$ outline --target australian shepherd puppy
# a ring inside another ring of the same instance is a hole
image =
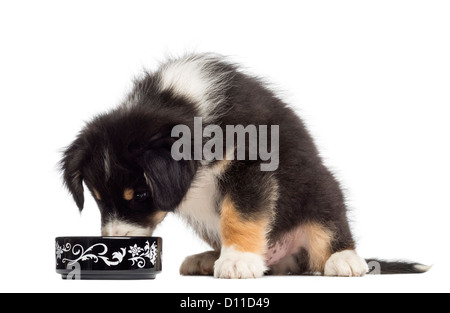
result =
[[[211,251],[187,257],[179,270],[184,275],[213,275],[218,278],[256,278],[268,274],[318,274],[330,276],[364,276],[376,263],[381,273],[425,272],[427,267],[414,263],[365,260],[358,255],[346,215],[346,204],[339,184],[333,175],[324,165],[310,135],[299,117],[281,100],[258,79],[248,75],[221,56],[210,54],[200,54],[169,60],[157,70],[136,81],[133,89],[120,106],[96,117],[85,126],[71,145],[65,150],[61,163],[64,182],[81,211],[84,203],[83,182],[95,199],[101,212],[102,236],[149,236],[170,211],[177,214],[187,221],[211,247]]]

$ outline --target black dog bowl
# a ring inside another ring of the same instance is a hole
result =
[[[56,272],[62,275],[62,279],[154,279],[156,275],[161,272],[162,239],[158,237],[56,237],[55,242]]]

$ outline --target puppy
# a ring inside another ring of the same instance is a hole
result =
[[[239,67],[220,56],[211,54],[200,54],[169,60],[153,73],[149,73],[135,82],[134,88],[120,106],[91,120],[66,150],[60,163],[64,182],[81,212],[84,202],[83,182],[95,199],[101,212],[102,236],[149,236],[170,211],[177,214],[187,221],[211,247],[211,251],[186,258],[179,271],[184,275],[213,275],[218,278],[256,278],[268,274],[317,274],[331,276],[364,276],[369,270],[368,264],[377,265],[380,273],[420,273],[429,269],[421,264],[367,260],[358,256],[347,218],[344,197],[338,182],[324,165],[311,137],[299,117],[258,79],[245,74]]]

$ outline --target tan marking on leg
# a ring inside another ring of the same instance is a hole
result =
[[[333,232],[329,229],[324,226],[317,223],[307,223],[309,224],[302,225],[302,229],[307,237],[307,248],[309,255],[310,270],[323,273],[326,261],[330,258],[331,254],[331,243],[333,239]]]
[[[134,195],[134,190],[129,188],[124,189],[123,198],[128,201],[133,199]]]
[[[97,189],[93,189],[94,196],[95,196],[97,200],[101,200],[101,197]]]
[[[250,252],[260,254],[264,254],[267,246],[266,234],[269,226],[269,218],[263,218],[256,220],[245,220],[236,209],[229,196],[227,196],[223,199],[221,214],[221,228],[222,242],[224,246],[229,247],[233,246],[237,250],[243,252]]]

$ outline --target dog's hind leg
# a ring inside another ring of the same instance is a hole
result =
[[[216,251],[208,251],[206,252],[186,257],[180,268],[180,274],[188,276],[203,275],[214,275],[214,264],[220,256],[220,252]]]

